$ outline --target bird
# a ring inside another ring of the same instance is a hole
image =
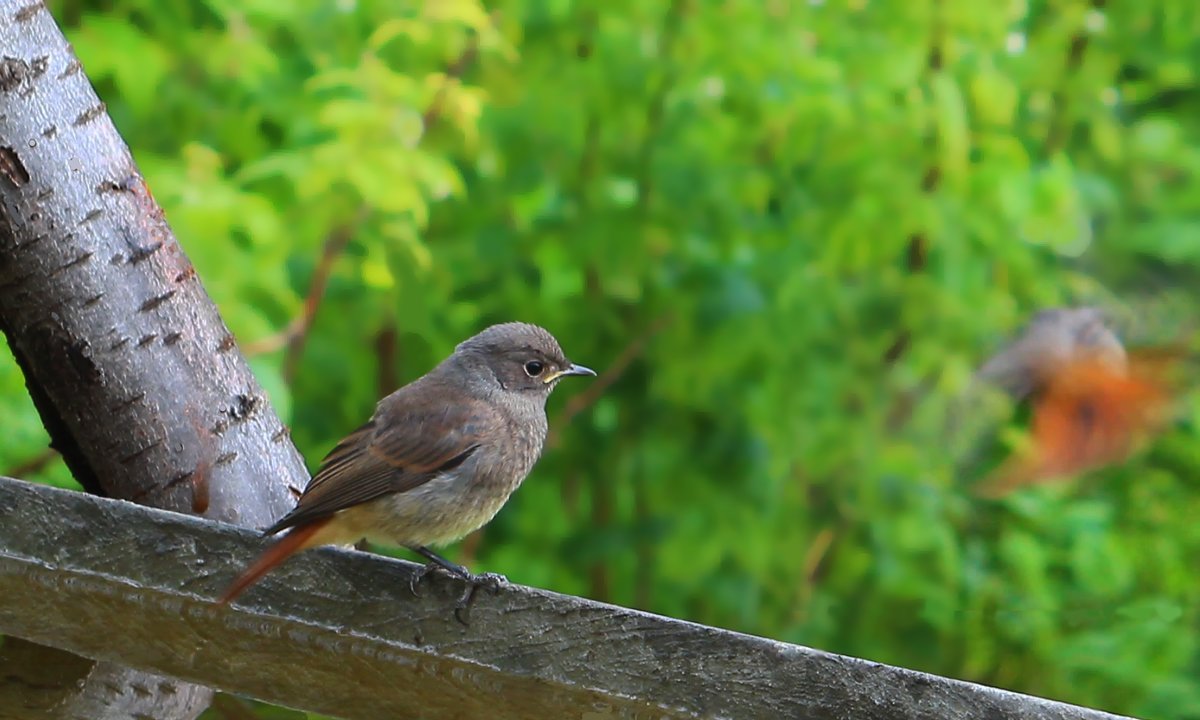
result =
[[[494,573],[475,574],[430,549],[459,539],[488,523],[518,488],[541,455],[548,431],[545,407],[549,395],[564,377],[597,375],[592,369],[570,362],[552,333],[537,325],[513,322],[491,326],[457,345],[452,354],[422,376],[380,400],[368,421],[332,447],[291,511],[261,533],[265,537],[280,535],[232,583],[218,600],[222,605],[230,602],[289,557],[302,550],[323,545],[346,545],[362,541],[407,547],[429,561],[411,580],[412,592],[425,574],[438,567],[468,582],[468,590],[458,604],[462,609],[479,586],[499,587],[506,579]]]
[[[1126,460],[1146,439],[1165,426],[1173,393],[1173,373],[1185,353],[1181,348],[1169,347],[1127,350],[1107,324],[1104,314],[1094,307],[1049,309],[1036,314],[1019,339],[987,362],[978,372],[979,378],[993,383],[1018,400],[1030,399],[1030,431],[1028,441],[976,486],[977,495],[994,498],[1004,496],[1021,487],[1075,475]]]

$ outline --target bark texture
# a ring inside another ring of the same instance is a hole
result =
[[[170,228],[65,38],[41,1],[0,0],[0,324],[53,442],[80,483],[91,492],[246,526],[266,526],[294,503],[288,488],[300,489],[308,481],[304,465]],[[102,663],[80,668],[79,683],[65,683],[60,703],[91,701],[81,718],[136,717],[144,706],[155,707],[154,718],[191,718],[207,705],[209,690]],[[21,657],[45,657],[22,652],[0,657],[0,676]],[[72,538],[105,547],[106,537]],[[130,548],[110,547],[112,553],[130,552]]]

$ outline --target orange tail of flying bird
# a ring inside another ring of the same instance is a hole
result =
[[[1037,313],[1018,338],[980,368],[978,378],[1002,388],[1018,401],[1028,398],[1032,410],[1028,445],[1017,451],[975,489],[980,495],[1000,496],[1026,485],[1063,477],[1125,460],[1145,440],[1168,421],[1171,397],[1177,385],[1175,374],[1188,354],[1183,347],[1171,347],[1127,352],[1098,308],[1051,308]]]
[[[229,587],[219,600],[219,604],[228,604],[267,573],[297,552],[317,544],[314,540],[314,536],[333,518],[331,516],[314,520],[308,523],[293,528],[264,551],[255,562],[244,571]]]
[[[1127,362],[1118,364],[1090,353],[1062,362],[1042,377],[1033,397],[1030,443],[1007,460],[976,488],[981,496],[998,497],[1024,486],[1072,475],[1123,461],[1146,439],[1166,424],[1172,392],[1171,373],[1183,358],[1183,351],[1164,349],[1129,353]]]

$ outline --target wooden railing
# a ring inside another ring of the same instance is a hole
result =
[[[942,718],[958,720],[1099,720],[1114,715],[517,585],[506,586],[496,595],[479,593],[465,626],[454,617],[453,606],[463,589],[458,580],[438,574],[425,577],[418,597],[409,590],[409,575],[419,566],[366,553],[328,548],[307,553],[288,562],[232,606],[217,606],[213,598],[262,545],[255,533],[226,524],[9,479],[0,479],[0,631],[75,653],[301,709],[350,718],[498,719],[715,718],[902,720]],[[20,694],[0,662],[0,703]]]

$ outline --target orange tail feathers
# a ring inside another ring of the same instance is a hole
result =
[[[1057,372],[1034,403],[1031,432],[1031,445],[1011,458],[975,489],[978,494],[985,497],[999,497],[1023,486],[1065,477],[1123,461],[1143,442],[1162,428],[1169,416],[1169,406],[1175,383],[1171,377],[1183,354],[1171,348],[1131,354],[1127,372],[1117,371],[1101,362],[1086,360],[1072,362]]]
[[[327,517],[293,528],[285,535],[277,540],[262,553],[229,587],[218,601],[222,605],[227,604],[293,554],[310,546],[310,542],[317,533],[331,521],[333,517]]]

